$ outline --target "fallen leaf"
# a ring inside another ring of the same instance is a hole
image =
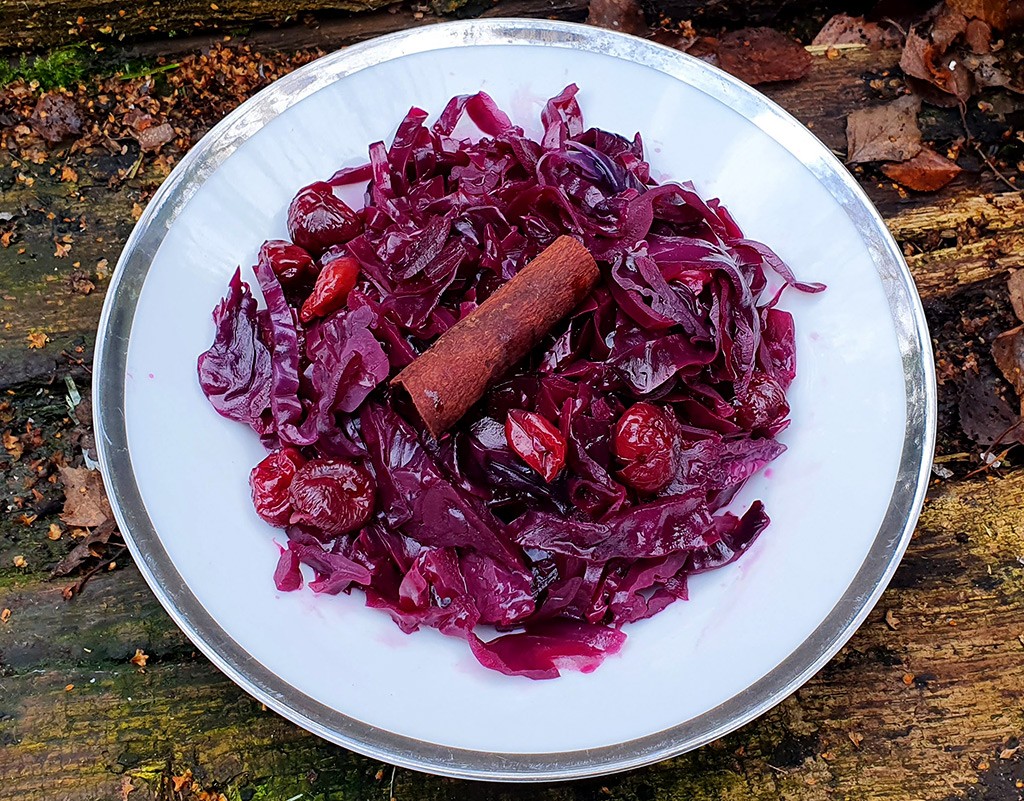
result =
[[[931,42],[944,53],[957,38],[961,37],[966,32],[967,24],[967,19],[964,15],[947,4],[942,6],[932,25],[930,36]]]
[[[136,135],[138,141],[142,150],[157,150],[165,144],[173,139],[175,135],[174,128],[168,123],[164,123],[157,126],[147,128]]]
[[[2,442],[5,450],[11,456],[13,461],[18,461],[24,453],[24,447],[19,437],[13,434],[9,431],[5,431],[2,436]]]
[[[1022,411],[1024,411],[1024,326],[1019,326],[997,336],[993,343],[991,348],[994,361],[1006,379],[1014,388],[1021,402]]]
[[[48,335],[42,332],[32,332],[27,335],[28,347],[30,349],[42,349],[49,341]]]
[[[61,170],[61,181],[66,182],[78,182],[78,175],[76,171],[67,165],[64,165]]]
[[[1000,58],[993,54],[987,54],[965,53],[962,57],[961,62],[964,67],[971,72],[977,88],[1004,87],[1018,93],[1024,92],[1024,88],[1015,85],[1014,79],[1006,70]]]
[[[1005,748],[1000,752],[999,757],[1001,759],[1006,760],[1010,759],[1020,750],[1021,746],[1017,746],[1012,748]]]
[[[13,559],[13,563],[16,568],[23,568],[27,567],[27,562],[24,556],[20,555],[16,555]]]
[[[14,235],[14,230],[10,231],[6,231],[0,234],[0,246],[7,248],[10,246],[12,240]]]
[[[959,404],[960,423],[967,436],[980,445],[986,448],[998,444],[1014,441],[1020,441],[1024,436],[1024,426],[1020,426],[1020,416],[996,393],[997,379],[994,373],[986,371],[978,374],[965,373],[966,380],[961,389]]]
[[[74,684],[70,683],[64,687],[65,692],[70,692],[74,690],[75,686]]]
[[[1005,0],[948,0],[948,5],[968,18],[981,20],[997,30],[1005,27],[1008,19],[1009,3]]]
[[[133,664],[141,668],[145,668],[149,657],[142,649],[137,649],[134,656],[129,660],[131,664]]]
[[[970,50],[977,54],[986,54],[990,52],[992,35],[992,30],[990,25],[982,20],[974,19],[968,22],[965,33],[965,41]]]
[[[132,218],[136,221],[140,219],[144,210],[143,206],[137,203],[133,203],[131,214]]]
[[[946,95],[946,104],[954,104],[956,100],[965,101],[973,94],[973,83],[970,71],[952,55],[946,54],[945,48],[938,45],[912,28],[908,33],[900,61],[900,67],[906,75],[921,81],[937,90],[939,95]],[[930,95],[927,100],[941,102],[941,98]]]
[[[12,614],[12,610],[9,608],[4,608],[0,613],[0,623],[6,624],[11,618]]]
[[[586,22],[591,25],[636,35],[641,35],[647,33],[648,27],[642,10],[636,0],[591,0]]]
[[[65,502],[61,520],[69,526],[94,527],[99,526],[112,518],[112,511],[106,495],[101,476],[98,471],[85,468],[60,468],[60,474],[65,486]]]
[[[130,793],[137,789],[132,783],[131,777],[125,773],[121,778],[120,789],[122,801],[128,801],[128,797]]]
[[[909,687],[914,683],[915,678],[914,674],[908,672],[903,674],[902,680],[905,685]]]
[[[82,128],[82,121],[75,103],[66,96],[58,94],[45,94],[38,101],[29,120],[31,127],[50,144],[58,144],[66,139],[79,134]]]
[[[190,785],[192,780],[192,773],[190,768],[182,775],[175,775],[171,777],[174,792],[180,793]]]
[[[893,29],[885,28],[876,23],[865,21],[864,17],[855,17],[841,12],[830,18],[815,37],[811,44],[817,46],[832,46],[842,44],[864,44],[872,48],[897,47],[901,40],[898,32]]]
[[[117,531],[115,522],[111,519],[96,527],[82,540],[51,570],[51,577],[58,577],[65,576],[73,572],[91,558],[95,558],[98,548],[106,546]]]
[[[848,732],[848,737],[855,747],[859,749],[864,739],[863,735],[857,732]]]
[[[55,251],[54,256],[57,258],[66,258],[71,249],[71,245],[59,242],[55,242]]]
[[[1007,283],[1010,299],[1014,312],[1020,321],[1024,322],[1024,269],[1013,271],[1010,275]]]
[[[893,630],[897,630],[900,624],[900,621],[891,609],[888,609],[885,614],[884,618],[887,625]]]
[[[49,526],[47,535],[49,539],[55,541],[60,539],[62,535],[62,531],[59,525],[55,523],[51,523]]]
[[[720,68],[751,85],[802,79],[809,73],[811,66],[811,56],[798,42],[771,28],[761,27],[743,29],[727,34],[720,39],[717,53]]]
[[[887,104],[852,112],[847,119],[848,163],[852,164],[876,161],[904,161],[916,155],[921,149],[921,135],[917,120],[921,102],[918,97],[907,95]]]
[[[914,157],[902,162],[882,165],[881,170],[888,177],[905,187],[920,192],[931,192],[940,189],[948,184],[961,172],[961,168],[954,162],[928,148],[923,148]]]

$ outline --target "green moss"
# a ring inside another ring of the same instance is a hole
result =
[[[89,73],[92,61],[91,55],[81,46],[76,45],[52,51],[46,55],[36,56],[31,60],[24,54],[16,64],[8,62],[0,63],[0,87],[18,79],[22,79],[28,82],[37,82],[44,90],[71,86],[78,83]]]

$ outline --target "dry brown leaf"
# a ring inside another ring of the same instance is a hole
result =
[[[106,495],[101,476],[98,471],[81,468],[60,468],[60,474],[65,486],[65,502],[61,520],[68,526],[97,527],[111,519],[112,511]]]
[[[61,181],[66,182],[71,182],[73,183],[78,181],[78,175],[76,171],[67,165],[64,165],[61,170]]]
[[[865,21],[864,17],[855,17],[841,12],[829,19],[816,36],[811,44],[815,46],[832,46],[842,44],[864,44],[872,48],[897,47],[901,40],[899,35],[894,29],[884,28],[877,23]]]
[[[955,9],[968,18],[982,20],[993,28],[998,29],[1004,28],[1008,20],[1009,4],[1006,0],[948,0],[948,5]]]
[[[920,88],[931,87],[933,91],[926,97],[930,102],[951,105],[958,101],[965,101],[973,94],[974,84],[971,73],[955,56],[945,52],[945,48],[938,45],[912,28],[907,35],[899,66],[906,75],[924,83],[925,87],[914,84],[915,88]]]
[[[105,549],[113,535],[117,533],[116,523],[111,518],[94,529],[82,540],[55,566],[51,572],[52,577],[66,576],[76,570],[90,559],[96,558],[101,549]],[[84,580],[73,589],[73,593],[79,589]]]
[[[923,148],[915,156],[903,162],[883,165],[880,170],[888,177],[905,187],[920,192],[928,192],[935,191],[947,185],[961,172],[961,168],[954,162],[928,148]]]
[[[165,144],[173,139],[175,135],[174,128],[168,123],[164,123],[159,125],[147,128],[137,133],[136,137],[143,151],[152,150],[157,150]]]
[[[68,683],[64,688],[65,692],[70,692],[74,690],[75,686],[73,683]]]
[[[921,102],[919,98],[908,95],[884,105],[852,112],[847,119],[848,163],[852,164],[876,161],[903,161],[913,157],[921,150],[921,135],[917,120]]]
[[[989,24],[981,20],[974,19],[968,22],[965,33],[965,41],[970,50],[977,54],[986,54],[990,52],[992,36],[992,30]]]
[[[12,614],[12,610],[9,608],[3,608],[0,612],[0,623],[6,624],[11,618]]]
[[[12,240],[14,235],[14,231],[4,231],[0,236],[0,246],[6,249],[10,246]]]
[[[129,660],[131,664],[133,664],[141,668],[145,668],[149,657],[142,649],[137,649],[133,657]]]
[[[804,47],[789,37],[771,28],[762,27],[744,29],[729,33],[721,38],[717,51],[719,67],[751,85],[802,79],[809,73],[811,66],[811,57]]]
[[[71,249],[71,244],[55,242],[55,249],[54,256],[59,259],[67,257]]]
[[[128,801],[128,797],[130,793],[137,789],[132,783],[131,777],[127,774],[123,774],[121,778],[120,789],[122,801]]]
[[[901,622],[891,609],[888,609],[885,614],[885,622],[893,631],[897,630]]]
[[[24,453],[24,447],[19,437],[12,434],[9,430],[2,433],[2,443],[5,450],[11,457],[13,461],[18,461]]]
[[[967,436],[980,445],[986,448],[998,444],[1024,440],[1024,426],[1019,425],[1021,421],[1020,416],[996,392],[998,381],[994,371],[987,370],[977,374],[966,372],[959,402],[960,423]]]
[[[905,685],[909,687],[914,683],[915,677],[912,673],[907,672],[903,674],[902,680]]]
[[[647,33],[648,27],[642,10],[637,0],[590,0],[587,24],[636,35],[642,35]]]
[[[27,567],[27,561],[24,556],[20,555],[16,555],[13,559],[13,563],[16,568],[23,568]]]
[[[30,349],[42,349],[49,341],[48,335],[42,332],[32,332],[27,335],[28,347]]]
[[[859,749],[864,739],[863,735],[857,732],[849,732],[848,737],[855,747]]]
[[[29,122],[33,129],[50,144],[57,144],[70,137],[78,135],[82,129],[82,120],[75,104],[70,98],[57,94],[45,94],[39,99],[31,116]]]
[[[47,535],[48,539],[55,541],[60,539],[62,535],[62,531],[59,525],[55,523],[51,523],[49,526]]]
[[[1007,283],[1010,299],[1014,312],[1020,321],[1024,322],[1024,269],[1013,271],[1010,275]]]
[[[992,345],[992,354],[995,362],[1006,379],[1014,388],[1021,402],[1022,413],[1024,410],[1024,326],[1020,326],[998,335]]]
[[[190,785],[192,781],[192,774],[191,769],[187,769],[183,775],[173,775],[171,778],[174,792],[180,793]]]
[[[932,43],[943,52],[949,48],[955,40],[965,34],[967,26],[967,19],[963,14],[947,5],[943,5],[933,23],[930,35]]]

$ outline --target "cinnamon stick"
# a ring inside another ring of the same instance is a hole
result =
[[[580,242],[570,236],[561,236],[483,303],[436,340],[431,347],[400,372],[391,382],[406,392],[429,433],[436,439],[461,418],[507,370],[524,357],[552,328],[587,296],[601,275],[592,256]]]

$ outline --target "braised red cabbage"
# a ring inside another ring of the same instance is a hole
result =
[[[267,241],[254,268],[266,307],[263,312],[237,272],[214,315],[215,341],[198,361],[199,384],[219,414],[252,427],[272,455],[255,467],[250,481],[258,514],[288,535],[273,579],[282,592],[301,588],[305,564],[313,592],[332,594],[362,588],[369,606],[386,610],[405,632],[428,626],[465,640],[481,665],[507,674],[547,680],[563,669],[590,671],[625,642],[622,625],[651,616],[687,594],[687,576],[726,565],[740,556],[770,523],[759,500],[739,515],[724,510],[747,480],[785,450],[775,438],[789,423],[786,391],[796,375],[793,318],[776,306],[786,286],[813,293],[823,286],[801,283],[767,246],[748,240],[718,200],[703,201],[690,183],[654,184],[641,141],[585,126],[573,84],[544,106],[540,142],[528,137],[484,94],[455,97],[430,127],[426,112],[413,108],[400,124],[391,145],[370,144],[369,161],[299,190],[287,216],[291,241]],[[603,278],[594,292],[439,441],[431,439],[386,382],[561,235],[577,236],[597,259]],[[334,193],[339,186],[366,184],[364,207],[353,210]],[[484,134],[474,141],[453,135],[465,116]]]

